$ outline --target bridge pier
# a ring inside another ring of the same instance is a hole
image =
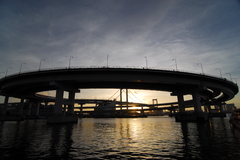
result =
[[[205,113],[209,113],[210,109],[210,105],[204,105],[204,111]]]
[[[83,117],[83,105],[86,103],[79,103],[80,107],[79,108],[80,111],[79,116],[82,117]]]
[[[175,119],[177,122],[184,121],[192,121],[196,122],[203,121],[207,121],[208,119],[208,114],[204,113],[201,109],[201,107],[200,96],[198,92],[192,92],[192,98],[193,102],[194,112],[189,113],[185,111],[184,97],[183,93],[179,92],[177,95],[178,99],[179,109],[179,113],[177,114],[175,114]]]
[[[170,112],[169,117],[175,116],[176,112],[176,111],[173,105],[171,105],[171,109],[169,109]]]
[[[184,94],[180,92],[178,92],[177,95],[178,103],[179,107],[179,111],[180,113],[184,113],[185,111],[185,107],[184,98]]]
[[[62,110],[64,117],[66,114],[66,107],[67,109],[66,104],[64,104],[64,108],[63,106]]]
[[[35,115],[37,119],[39,115],[39,111],[41,103],[42,102],[37,102],[36,107],[36,111],[35,109],[34,117]],[[34,104],[32,103],[31,103],[29,104],[31,107],[31,109]]]
[[[54,85],[58,87],[58,88],[56,91],[56,96],[54,110],[53,115],[48,117],[47,122],[48,123],[54,124],[61,123],[75,123],[78,121],[78,117],[74,115],[74,108],[75,92],[79,92],[79,90],[65,85],[61,84],[57,82],[53,82],[49,85]],[[63,101],[64,91],[65,90],[69,92],[68,102],[67,100],[68,106],[68,110],[66,114],[66,107],[64,107],[64,111],[61,110],[63,109],[62,107],[64,103]]]
[[[194,114],[197,114],[193,120],[200,119],[206,120],[204,115],[203,118],[199,118],[203,112],[201,112],[201,104],[199,96],[204,97],[203,103],[207,103],[211,102],[213,106],[217,102],[222,103],[231,99],[239,92],[238,86],[236,84],[221,78],[214,77],[202,74],[191,73],[187,72],[175,71],[144,69],[122,68],[75,68],[71,70],[67,69],[47,70],[43,72],[30,72],[12,76],[8,76],[0,79],[0,95],[4,96],[16,96],[17,98],[33,96],[36,92],[45,91],[56,89],[57,91],[54,112],[54,116],[62,116],[66,118],[68,114],[64,116],[62,112],[62,105],[68,103],[63,100],[63,91],[74,92],[78,92],[78,88],[119,88],[140,89],[175,92],[175,94],[178,98],[180,120],[192,120],[192,118],[185,118],[186,112],[188,105],[183,96],[189,94],[193,94],[193,103],[191,107],[193,106],[195,111]],[[3,115],[12,114],[6,110],[8,97],[5,97],[5,105]],[[125,106],[130,107],[126,96],[126,104],[124,101],[124,109],[120,105],[121,111],[126,111],[125,110]],[[72,114],[71,104],[69,104],[69,114]],[[53,120],[54,124],[58,122],[58,120]],[[220,92],[222,96],[217,96]],[[69,95],[69,101],[71,99]],[[62,117],[60,123],[62,123]],[[69,120],[64,121],[68,122]],[[127,96],[127,89],[126,94]]]
[[[120,88],[120,110],[121,110],[120,114],[122,115],[123,114],[122,110],[123,111],[122,107],[123,109],[122,101],[123,103],[123,94],[122,96],[123,92],[123,88]],[[125,91],[126,93],[125,97],[126,101],[126,106],[123,107],[126,107],[127,112],[129,108],[129,104],[128,101],[129,103],[128,98],[128,90],[126,87]]]
[[[23,111],[24,103],[24,98],[21,98],[20,105],[18,111],[18,115],[23,115]],[[28,114],[29,112],[29,107],[28,109]]]
[[[75,96],[75,92],[69,92],[69,98],[68,96],[69,101],[68,108],[68,113],[67,111],[68,115],[73,115],[74,113],[74,104]]]
[[[195,113],[201,113],[202,112],[201,107],[200,97],[199,93],[195,92],[193,92],[192,94],[194,109]]]
[[[9,96],[5,96],[3,109],[2,114],[5,115],[6,115],[7,109],[9,98]]]
[[[3,108],[2,115],[0,115],[0,121],[22,121],[23,119],[22,113],[20,116],[20,114],[18,115],[12,115],[7,112],[8,103],[9,99],[9,96],[5,96]]]
[[[53,114],[56,115],[61,115],[62,114],[62,110],[63,100],[64,90],[60,88],[61,89],[57,89],[56,92],[56,96],[54,110]]]

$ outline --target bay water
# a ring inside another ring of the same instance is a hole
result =
[[[231,128],[229,122],[229,116],[222,118],[212,118],[207,122],[200,123],[186,122],[175,122],[174,118],[166,116],[155,116],[146,118],[79,118],[78,123],[72,124],[61,124],[51,125],[46,123],[46,120],[26,120],[19,122],[10,121],[0,122],[0,160],[15,159],[60,159],[64,160],[79,159],[172,159],[177,159],[224,160],[240,160],[240,131]]]

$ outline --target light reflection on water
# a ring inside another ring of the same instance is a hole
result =
[[[237,131],[233,132],[230,127],[228,122],[229,118],[214,118],[206,123],[183,123],[175,122],[175,119],[164,116],[162,117],[136,118],[111,118],[107,119],[101,118],[89,118],[79,119],[78,124],[47,125],[45,120],[26,120],[22,122],[0,122],[0,159],[17,159],[21,158],[28,159],[117,159],[205,159],[239,159],[240,155],[240,145],[239,136],[240,132]]]

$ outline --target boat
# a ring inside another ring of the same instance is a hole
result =
[[[234,111],[233,109],[232,115],[231,113],[230,120],[229,121],[232,128],[236,128],[236,129],[240,130],[240,109],[235,109]]]

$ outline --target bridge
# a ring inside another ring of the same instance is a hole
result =
[[[153,90],[170,92],[171,96],[177,96],[179,113],[176,119],[179,120],[193,120],[206,119],[206,115],[202,113],[201,106],[217,105],[220,107],[224,102],[233,98],[239,92],[237,84],[222,78],[206,75],[186,72],[165,70],[147,69],[125,68],[109,68],[104,67],[102,68],[71,68],[47,70],[41,70],[32,72],[28,72],[7,76],[0,79],[0,88],[1,90],[0,95],[5,96],[3,115],[6,115],[6,108],[9,97],[13,97],[20,98],[22,103],[26,99],[36,98],[38,92],[55,90],[56,92],[54,112],[54,116],[48,119],[49,123],[58,121],[61,122],[68,122],[76,120],[73,113],[74,109],[75,93],[80,92],[80,89],[99,88],[117,88],[121,90],[124,89],[136,89]],[[186,103],[184,99],[184,95],[193,95],[192,104],[195,112],[189,116],[185,114]],[[69,92],[68,103],[67,101],[68,109],[68,114],[73,116],[63,116],[62,111],[62,107],[65,102],[63,96],[64,91]]]

